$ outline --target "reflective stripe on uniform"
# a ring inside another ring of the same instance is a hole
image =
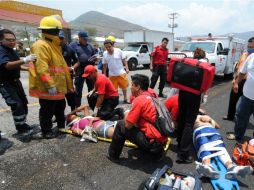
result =
[[[51,95],[47,92],[41,92],[37,90],[29,90],[29,92],[30,96],[37,97],[42,99],[55,100],[60,100],[65,98],[65,94],[61,93],[57,93],[57,94],[53,96]]]
[[[48,70],[50,71],[48,72],[55,73],[64,73],[65,71],[65,67],[63,66],[49,66]]]
[[[24,121],[20,121],[18,122],[14,120],[14,124],[17,125],[22,125],[26,123],[25,119]]]
[[[24,115],[16,116],[13,115],[13,117],[16,121],[17,118],[17,120],[26,118],[26,114],[22,114]]]
[[[46,74],[40,77],[41,81],[46,82],[47,82],[53,79],[52,78],[49,74],[48,74]]]
[[[33,62],[29,62],[29,69],[35,70],[33,69],[35,69],[35,67]]]

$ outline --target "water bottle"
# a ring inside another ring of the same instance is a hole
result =
[[[166,180],[165,184],[166,186],[171,187],[172,187],[173,183],[172,178],[167,174],[165,174],[165,182]]]
[[[173,190],[179,190],[180,189],[181,181],[181,177],[179,176],[177,176],[173,187]]]

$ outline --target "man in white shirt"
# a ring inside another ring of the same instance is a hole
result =
[[[113,84],[116,90],[117,90],[119,86],[122,89],[124,98],[124,103],[129,103],[127,100],[127,89],[129,84],[127,75],[129,71],[127,62],[122,52],[119,48],[115,48],[113,45],[113,42],[110,40],[105,40],[104,45],[106,51],[104,51],[103,56],[103,61],[102,59],[103,67],[103,72],[105,75],[107,67],[108,67],[109,71],[109,78],[110,80]],[[123,65],[125,65],[126,70],[125,70]]]
[[[231,133],[231,138],[227,139],[232,139],[241,140],[244,136],[251,114],[254,114],[254,89],[253,91],[254,83],[254,50],[253,48],[253,53],[250,54],[244,63],[240,70],[240,71],[239,75],[234,84],[233,87],[234,92],[237,93],[238,91],[238,85],[245,76],[246,73],[247,75],[247,79],[244,85],[243,90],[243,95],[241,98],[240,103],[237,109],[235,117],[235,123],[234,132],[233,136]]]

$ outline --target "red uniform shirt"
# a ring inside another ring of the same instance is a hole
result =
[[[118,96],[118,93],[114,87],[112,83],[105,75],[99,73],[98,72],[97,77],[95,84],[95,89],[99,95],[105,95],[105,99],[109,99],[110,97],[114,97]]]
[[[178,117],[178,96],[180,95],[176,94],[178,95],[174,95],[170,97],[166,100],[164,104],[166,107],[171,113],[174,121],[176,121]]]
[[[159,132],[159,131],[151,124],[155,122],[156,118],[156,108],[149,93],[147,92],[143,92],[142,94],[135,98],[132,104],[132,107],[126,119],[129,122],[136,125],[143,132],[147,138],[151,139],[155,139],[155,140],[164,144],[167,140],[167,137],[162,136]]]
[[[167,47],[166,49],[164,49],[160,46],[156,46],[154,50],[151,54],[151,55],[153,59],[153,64],[160,65],[165,65],[167,60],[169,51],[168,51]]]

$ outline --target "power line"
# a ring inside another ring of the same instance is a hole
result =
[[[177,25],[179,24],[175,23],[175,19],[177,18],[179,14],[175,12],[169,14],[169,19],[172,19],[172,24],[168,24],[168,27],[172,29],[172,34],[174,34],[174,28],[177,28],[179,26]]]

